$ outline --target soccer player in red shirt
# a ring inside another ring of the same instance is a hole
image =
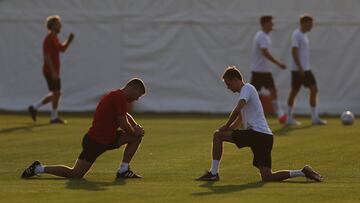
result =
[[[116,177],[119,178],[141,178],[141,176],[134,173],[130,170],[129,164],[131,160],[138,148],[144,135],[144,130],[127,111],[127,104],[136,100],[146,93],[144,84],[141,79],[134,78],[127,83],[123,88],[111,91],[104,96],[99,102],[95,112],[92,125],[89,130],[85,135],[82,142],[82,151],[72,168],[63,165],[49,166],[42,166],[39,161],[33,162],[23,173],[21,177],[24,178],[28,178],[38,174],[45,173],[51,174],[62,177],[71,178],[82,178],[89,170],[99,155],[108,150],[116,149],[123,145],[126,145],[123,155],[123,159],[117,172]]]
[[[49,16],[46,20],[46,24],[48,31],[48,33],[43,42],[43,51],[44,61],[43,70],[43,74],[47,82],[48,88],[50,92],[38,102],[28,107],[28,110],[33,120],[36,121],[36,116],[38,108],[52,101],[52,110],[50,122],[52,124],[57,124],[55,123],[63,124],[67,122],[62,120],[58,117],[58,104],[60,99],[61,93],[60,67],[60,52],[65,52],[70,44],[74,38],[74,34],[70,33],[67,40],[62,43],[59,42],[58,35],[60,32],[62,27],[61,20],[59,16]]]

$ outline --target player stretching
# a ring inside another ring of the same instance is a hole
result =
[[[64,43],[60,43],[58,37],[62,27],[61,21],[59,16],[49,16],[46,20],[46,26],[48,30],[48,33],[43,42],[43,58],[44,62],[43,67],[43,74],[47,82],[49,94],[42,98],[41,100],[34,104],[29,106],[28,110],[33,120],[36,121],[36,117],[37,111],[40,107],[52,101],[52,110],[50,122],[52,124],[63,124],[67,122],[62,120],[58,116],[58,104],[60,99],[61,93],[60,67],[60,52],[65,52],[70,44],[74,40],[74,35],[72,32],[68,37],[68,38]]]
[[[123,145],[126,145],[123,156],[122,162],[116,174],[117,178],[141,178],[141,176],[134,174],[130,169],[129,164],[140,144],[145,131],[133,118],[127,111],[127,103],[130,103],[136,100],[140,97],[145,94],[145,86],[141,80],[135,78],[128,82],[125,87],[110,92],[103,97],[96,108],[92,125],[89,130],[85,135],[82,142],[82,151],[72,168],[61,165],[51,166],[41,165],[39,161],[33,162],[22,174],[21,178],[28,178],[38,174],[46,173],[68,178],[82,178],[89,170],[97,158],[99,156],[106,151],[118,148]],[[121,130],[117,131],[119,127]]]
[[[228,89],[235,93],[235,92],[239,92],[239,101],[232,111],[226,124],[220,127],[213,135],[212,156],[213,159],[210,171],[208,171],[202,176],[196,179],[203,181],[218,181],[219,177],[218,170],[223,150],[223,142],[228,142],[236,144],[238,148],[250,147],[254,156],[253,161],[253,165],[259,169],[261,175],[262,181],[281,181],[289,178],[298,177],[305,177],[317,181],[322,181],[322,176],[313,170],[310,166],[306,165],[302,170],[285,170],[273,172],[271,168],[271,153],[273,145],[273,136],[271,131],[264,116],[263,110],[255,87],[248,83],[244,83],[243,78],[239,70],[234,66],[232,67],[228,67],[222,77]],[[237,129],[241,122],[242,121],[244,130],[239,130]]]
[[[313,17],[308,15],[304,15],[300,17],[300,27],[294,31],[291,38],[292,42],[292,47],[291,54],[292,52],[291,69],[291,90],[289,94],[288,101],[288,117],[287,124],[292,125],[300,125],[300,122],[296,121],[293,117],[293,108],[296,97],[302,85],[310,90],[309,102],[311,107],[311,112],[312,124],[317,125],[322,125],[326,124],[326,121],[320,119],[318,114],[317,107],[317,99],[318,89],[314,75],[310,69],[309,50],[309,40],[307,34],[312,29],[313,25]]]
[[[272,105],[277,115],[278,119],[280,123],[284,123],[287,119],[286,115],[281,108],[280,104],[278,100],[277,92],[269,64],[269,60],[270,61],[275,64],[281,69],[285,69],[286,65],[280,62],[274,58],[270,52],[271,46],[271,40],[269,35],[273,28],[273,16],[262,16],[260,19],[260,23],[262,30],[257,32],[254,38],[252,50],[251,66],[252,74],[251,80],[251,84],[254,85],[257,91],[260,91],[262,87],[263,87],[269,90],[271,99],[272,101]]]

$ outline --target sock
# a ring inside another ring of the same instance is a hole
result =
[[[33,104],[33,106],[36,110],[42,106],[43,105],[42,101],[38,101],[38,102]]]
[[[318,119],[318,115],[317,108],[315,107],[311,107],[311,116],[312,120],[314,120]]]
[[[58,113],[57,109],[53,109],[51,114],[51,118],[52,120],[58,118]]]
[[[37,167],[36,165],[35,172],[37,174],[44,173],[44,166],[40,165],[38,165]]]
[[[305,177],[305,174],[300,170],[291,170],[289,171],[291,179],[293,177]]]
[[[293,118],[293,107],[292,106],[288,106],[288,113],[287,117],[288,115],[288,120],[292,120]]]
[[[129,163],[123,162],[122,162],[119,167],[118,172],[121,173],[122,173],[128,170],[129,168]]]
[[[211,170],[210,168],[210,170],[211,174],[216,175],[218,172],[219,160],[212,160]]]
[[[273,100],[272,102],[272,106],[277,115],[277,117],[281,117],[284,113],[280,106],[280,102],[277,100]]]

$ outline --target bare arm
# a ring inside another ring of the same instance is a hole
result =
[[[286,68],[286,65],[280,62],[274,58],[268,50],[269,49],[264,48],[262,49],[260,50],[262,50],[262,54],[269,60],[273,63],[277,65],[279,68],[284,69]]]
[[[120,128],[126,132],[128,134],[132,136],[138,136],[136,137],[143,136],[144,133],[142,129],[138,128],[135,128],[129,123],[127,115],[120,115],[122,116],[118,116],[118,120]]]
[[[303,71],[303,68],[301,64],[300,59],[298,52],[298,48],[296,47],[292,47],[292,55],[293,59],[299,70],[299,71]]]
[[[220,128],[218,129],[221,131],[233,130],[234,129],[230,127],[236,127],[232,125],[237,118],[241,115],[241,110],[246,103],[245,100],[241,99],[238,103],[237,105],[232,111],[228,119],[227,123]],[[235,123],[237,123],[236,121]]]
[[[235,129],[239,128],[240,125],[242,125],[242,117],[240,113],[239,113],[236,119],[235,120],[229,127],[231,130],[235,130]]]
[[[127,112],[127,116],[126,114],[129,124],[130,122],[130,125],[134,127],[134,126],[138,125],[133,117],[128,113]]]
[[[61,52],[65,52],[73,40],[75,36],[73,33],[70,33],[67,40],[65,41],[61,44],[60,49]]]
[[[47,67],[49,67],[51,74],[51,75],[53,78],[54,79],[58,79],[59,77],[55,71],[55,70],[50,54],[45,54],[44,58],[45,60],[45,64],[46,62]]]

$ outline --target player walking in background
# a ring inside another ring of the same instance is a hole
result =
[[[291,39],[292,48],[291,51],[292,56],[291,65],[291,90],[288,99],[288,117],[287,124],[292,125],[300,125],[300,122],[296,121],[293,117],[293,110],[295,99],[302,85],[310,90],[309,101],[311,108],[311,112],[312,124],[317,125],[322,125],[326,124],[326,121],[320,119],[318,114],[317,107],[317,101],[318,89],[315,78],[310,68],[309,38],[308,37],[307,32],[310,32],[313,26],[313,17],[309,15],[304,15],[300,17],[300,27],[293,32]]]
[[[271,153],[273,145],[273,136],[265,118],[258,94],[254,86],[248,83],[244,83],[243,78],[239,70],[234,66],[232,67],[228,67],[222,77],[228,89],[235,93],[239,91],[239,99],[238,103],[230,114],[229,118],[225,125],[216,130],[213,136],[212,155],[213,160],[210,171],[208,171],[202,176],[196,179],[203,181],[215,181],[219,180],[218,170],[223,150],[223,142],[228,142],[236,144],[238,148],[250,147],[254,156],[253,161],[253,165],[259,169],[261,175],[262,181],[280,181],[294,177],[305,177],[317,181],[322,181],[322,176],[313,170],[310,166],[306,165],[302,170],[285,170],[274,172],[272,172],[271,165]],[[237,130],[242,120],[244,130]]]
[[[280,62],[272,56],[270,52],[271,46],[271,40],[269,35],[272,30],[274,25],[272,16],[262,16],[260,19],[260,23],[262,30],[258,31],[255,35],[252,48],[251,67],[252,72],[251,83],[256,89],[258,92],[263,87],[269,90],[273,108],[277,115],[278,119],[280,123],[284,123],[288,117],[284,113],[278,100],[277,90],[275,86],[274,80],[271,71],[269,61],[277,65],[281,69],[286,69],[286,65]]]
[[[117,178],[141,178],[141,176],[137,175],[130,170],[129,164],[140,144],[144,135],[144,130],[127,111],[127,104],[136,100],[146,93],[144,84],[140,79],[134,78],[127,83],[125,87],[110,92],[103,97],[97,107],[94,116],[92,125],[89,130],[85,135],[82,142],[82,151],[72,168],[63,165],[49,166],[42,166],[39,161],[33,162],[22,174],[21,178],[29,178],[35,175],[45,173],[68,178],[82,178],[89,170],[97,158],[99,156],[106,151],[118,148],[123,145],[126,145],[123,155],[123,159],[116,175]]]
[[[47,82],[48,88],[50,92],[38,102],[28,107],[28,110],[33,120],[36,121],[36,117],[37,111],[40,107],[50,102],[52,103],[52,110],[50,122],[52,124],[63,124],[67,122],[59,118],[58,113],[58,106],[61,94],[60,66],[60,52],[65,52],[75,37],[73,33],[69,34],[68,39],[64,43],[60,43],[58,37],[62,27],[61,20],[59,16],[49,16],[46,20],[46,26],[48,30],[48,33],[43,42],[43,58],[44,62],[43,67],[43,74]]]

